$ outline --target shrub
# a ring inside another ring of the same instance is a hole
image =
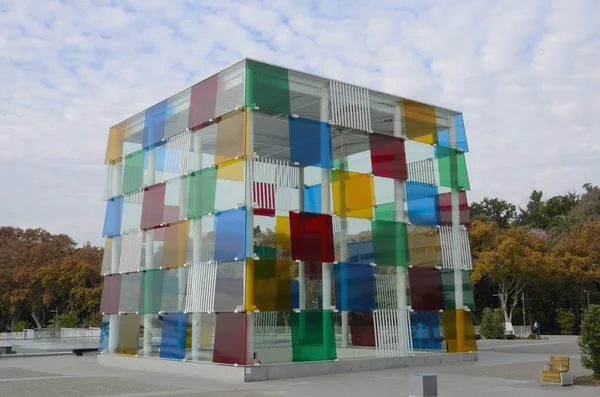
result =
[[[591,305],[587,311],[581,324],[580,335],[578,339],[578,343],[580,350],[581,358],[581,362],[584,367],[593,371],[593,375],[595,379],[600,379],[600,305]]]
[[[79,318],[76,314],[70,313],[65,313],[63,314],[57,314],[49,323],[49,328],[77,328],[79,325]]]
[[[537,339],[537,337],[535,333],[530,333],[527,337],[527,339],[532,339],[530,340]]]
[[[480,326],[480,331],[482,336],[487,339],[498,339],[504,337],[505,327],[502,310],[498,309],[493,309],[488,307],[483,310]]]
[[[558,320],[560,327],[560,331],[561,335],[572,335],[575,323],[575,315],[567,310],[560,310],[558,316]]]
[[[21,332],[25,329],[31,329],[32,327],[31,323],[25,320],[23,320],[15,323],[11,330],[13,332]]]
[[[100,313],[91,313],[84,321],[84,323],[86,327],[101,327],[103,322],[103,315]]]

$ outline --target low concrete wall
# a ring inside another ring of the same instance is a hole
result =
[[[98,355],[98,360],[101,365],[137,370],[143,370],[192,376],[220,380],[238,382],[249,382],[325,375],[352,372],[361,372],[397,368],[477,361],[477,353],[458,353],[450,354],[444,353],[406,357],[378,358],[367,358],[330,361],[270,364],[248,367],[216,364],[205,362],[167,360],[163,359],[105,354]]]

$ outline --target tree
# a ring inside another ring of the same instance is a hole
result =
[[[480,331],[482,336],[487,339],[496,339],[504,337],[505,328],[505,324],[503,318],[503,312],[499,309],[493,309],[488,307],[483,310],[480,326]]]
[[[502,199],[485,197],[481,202],[477,202],[471,203],[469,210],[470,214],[472,220],[480,220],[486,222],[495,222],[502,228],[508,228],[514,220],[516,216],[516,206]]]
[[[600,221],[600,187],[588,183],[582,186],[585,192],[581,197],[576,206],[571,209],[570,213],[581,221],[586,222]]]
[[[507,229],[502,229],[495,223],[485,223],[475,220],[470,235],[470,240],[474,261],[474,271],[472,275],[472,280],[475,284],[487,276],[497,287],[497,293],[504,316],[505,322],[512,322],[513,312],[525,287],[534,278],[538,280],[551,272],[553,266],[552,257],[546,254],[546,243],[544,239],[524,228],[518,227],[511,227]]]
[[[578,343],[580,350],[581,362],[584,367],[593,371],[593,375],[595,379],[600,379],[600,305],[592,305],[586,313],[581,325],[580,335],[578,339]]]
[[[552,247],[557,243],[562,240],[569,235],[573,227],[577,222],[576,218],[572,213],[567,215],[558,215],[552,219],[548,228],[548,242]]]
[[[516,224],[522,226],[530,226],[536,228],[543,229],[547,226],[545,223],[545,219],[541,212],[543,205],[542,197],[543,193],[540,191],[534,190],[531,194],[528,202],[525,209],[519,207],[519,214],[516,220]]]
[[[571,192],[565,195],[560,195],[552,197],[546,201],[542,200],[543,192],[535,190],[531,193],[529,201],[525,209],[519,208],[520,214],[518,215],[515,223],[520,226],[527,226],[538,229],[547,230],[554,218],[561,215],[566,216],[580,203],[580,198],[575,192]]]

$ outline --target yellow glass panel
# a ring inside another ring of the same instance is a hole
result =
[[[126,123],[122,123],[110,128],[105,158],[105,163],[119,159],[123,156],[123,152],[124,140],[126,135],[127,125]]]
[[[138,353],[138,349],[140,330],[140,315],[138,314],[119,315],[119,330],[116,354],[131,355],[135,355]]]
[[[245,159],[241,158],[227,161],[218,165],[217,168],[217,179],[236,181],[244,181],[245,169]]]
[[[213,313],[201,313],[200,340],[200,345],[201,349],[213,349],[213,333],[216,319],[216,315]]]
[[[256,284],[255,277],[255,264],[253,258],[247,258],[246,261],[245,289],[245,306],[246,310],[251,311],[256,310],[255,299],[255,292],[254,292]]]
[[[340,216],[358,218],[373,219],[373,208],[375,204],[374,185],[374,180],[372,176],[365,174],[339,170],[332,170],[331,174],[334,208],[334,213]]]
[[[403,106],[407,139],[409,139],[429,144],[437,143],[437,124],[435,108],[432,106],[408,100],[403,100]]]
[[[252,301],[257,309],[261,311],[292,311],[292,305],[291,279],[292,265],[291,260],[281,259],[274,260],[270,259],[256,261],[256,266],[260,266],[260,277],[255,277],[252,289],[253,296]]]
[[[246,155],[245,123],[246,125],[246,112],[241,112],[230,116],[222,118],[217,125],[217,133],[214,164],[218,164],[232,159]]]
[[[189,232],[190,226],[189,221],[185,221],[170,225],[166,228],[163,252],[163,261],[162,268],[173,268],[185,265],[187,261],[189,236]]]
[[[477,351],[477,347],[474,330],[471,312],[466,311],[461,309],[462,310],[445,310],[442,314],[444,330],[444,337],[446,344],[447,352],[451,353],[466,352],[472,352]]]
[[[440,265],[441,255],[441,248],[438,228],[413,225],[409,225],[408,230],[408,240],[410,264],[416,267],[434,267]]]
[[[291,251],[291,241],[290,222],[289,217],[277,216],[276,221],[275,245],[277,249]]]

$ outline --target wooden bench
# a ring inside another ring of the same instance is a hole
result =
[[[73,353],[77,356],[83,356],[83,353],[86,352],[98,352],[98,348],[79,348],[77,349],[73,349]]]
[[[570,358],[567,356],[550,356],[550,362],[546,364],[544,370],[540,374],[540,379],[542,384],[557,384],[562,386],[571,385],[573,384],[573,375],[568,372],[569,370]]]

